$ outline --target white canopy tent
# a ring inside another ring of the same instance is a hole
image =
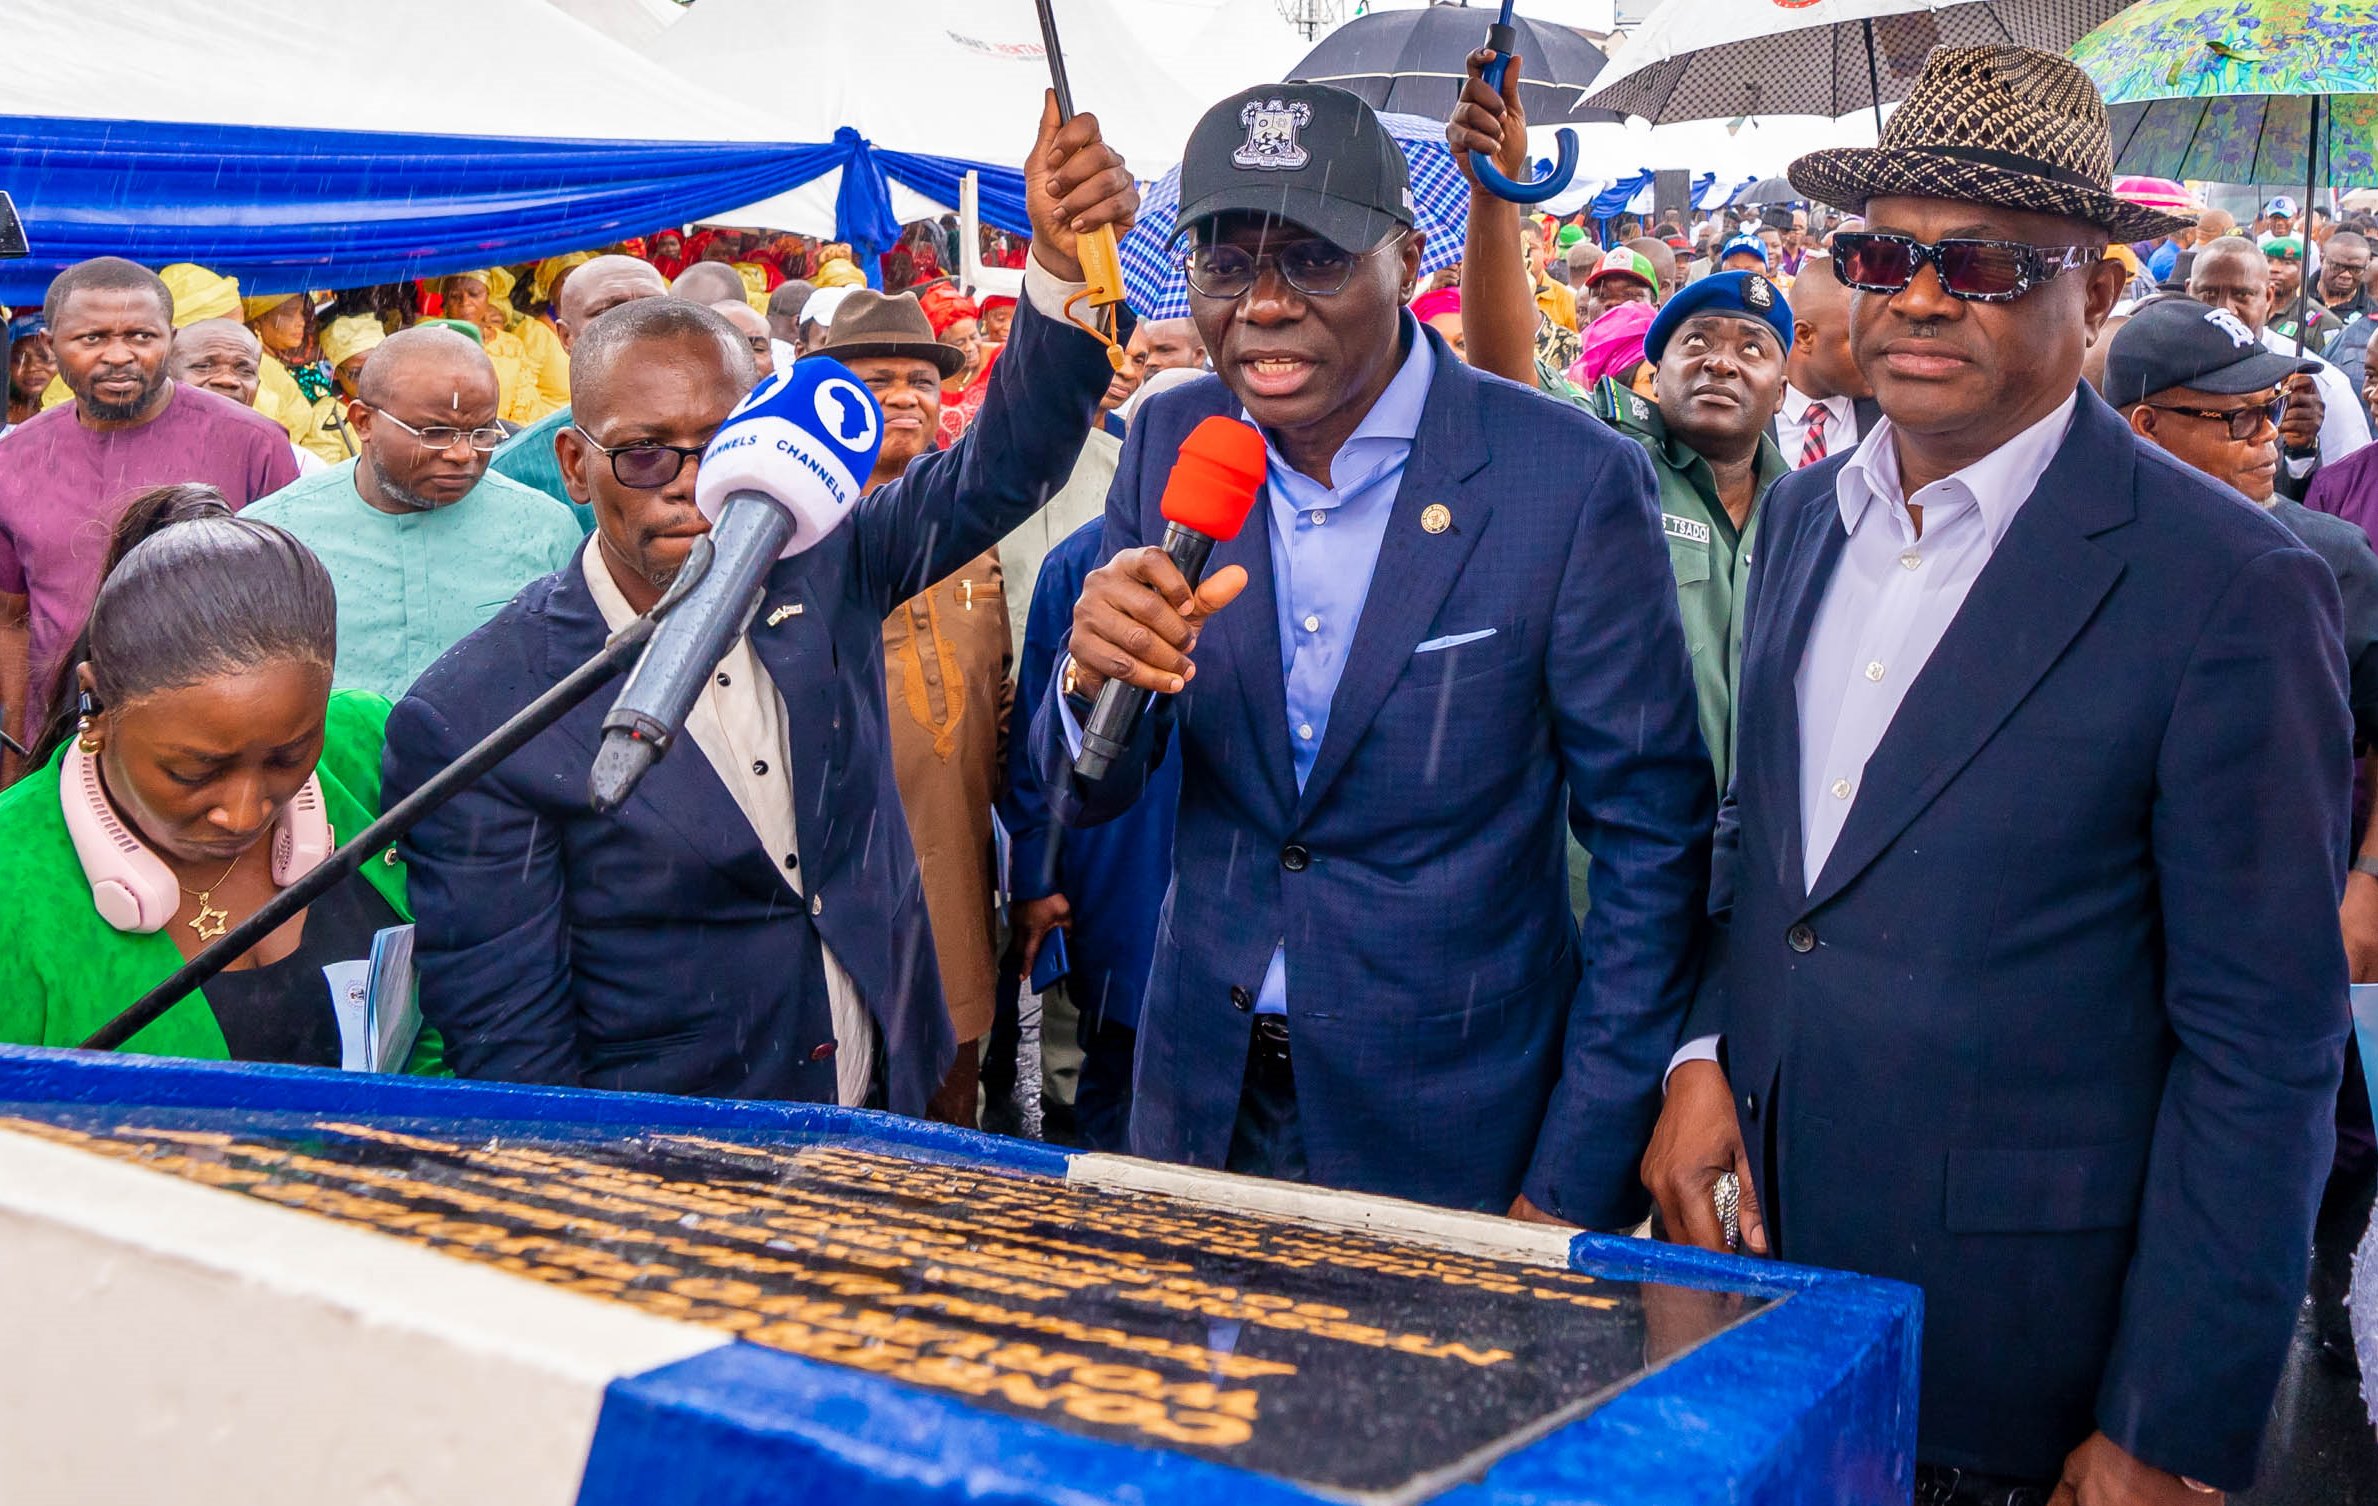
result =
[[[551,4],[579,22],[624,45],[640,49],[685,16],[687,8],[676,0],[547,0]]]
[[[704,95],[765,95],[796,141],[829,141],[839,127],[851,127],[882,149],[971,159],[1011,168],[1021,166],[1032,145],[1048,73],[1032,0],[885,0],[807,7],[794,19],[780,0],[702,0],[651,44],[651,55]],[[1176,160],[1190,128],[1207,103],[1181,81],[1191,71],[1178,60],[1158,60],[1105,0],[1057,0],[1057,14],[1075,104],[1098,115],[1108,140],[1142,176],[1155,176]]]

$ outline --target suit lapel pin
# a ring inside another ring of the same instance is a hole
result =
[[[766,619],[766,626],[775,627],[787,620],[802,613],[803,608],[801,603],[795,602],[782,605],[774,609]]]
[[[1420,514],[1420,524],[1424,532],[1434,535],[1446,532],[1451,526],[1450,511],[1444,504],[1429,504]]]

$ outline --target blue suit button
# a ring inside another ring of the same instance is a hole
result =
[[[1234,985],[1230,990],[1230,999],[1233,1007],[1242,1012],[1250,1011],[1254,1003],[1253,997],[1249,990],[1243,986]]]
[[[1743,1095],[1742,1103],[1745,1114],[1755,1119],[1758,1115],[1758,1101],[1755,1093],[1747,1093]]]
[[[1301,872],[1306,870],[1310,863],[1310,852],[1305,846],[1295,843],[1285,845],[1281,852],[1281,860],[1284,868],[1291,872]]]
[[[1805,924],[1796,924],[1787,931],[1785,940],[1791,950],[1804,954],[1812,951],[1816,944],[1816,937],[1812,928]]]

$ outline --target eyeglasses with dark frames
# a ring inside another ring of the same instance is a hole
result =
[[[2144,404],[2155,411],[2171,413],[2209,422],[2224,423],[2230,440],[2241,442],[2254,438],[2266,423],[2276,428],[2282,416],[2284,397],[2277,397],[2267,404],[2231,409],[2211,409],[2184,405]]]
[[[434,452],[446,451],[467,440],[471,449],[479,453],[491,453],[511,436],[505,429],[494,425],[468,430],[447,426],[417,427],[408,423],[381,407],[367,404],[371,411],[413,437],[427,450]]]
[[[1344,291],[1355,268],[1364,258],[1398,246],[1408,232],[1399,231],[1367,250],[1353,251],[1321,237],[1306,237],[1273,247],[1260,255],[1234,244],[1223,242],[1191,246],[1179,261],[1191,288],[1205,297],[1236,300],[1254,289],[1266,261],[1276,267],[1290,288],[1305,296],[1328,297]]]
[[[672,446],[649,440],[640,440],[617,446],[606,446],[581,426],[572,423],[573,428],[591,448],[607,457],[614,477],[621,485],[637,490],[656,490],[668,485],[676,479],[689,459],[698,462],[708,445]]]
[[[1991,239],[1949,238],[1927,244],[1905,235],[1882,232],[1846,232],[1835,235],[1832,262],[1837,280],[1860,291],[1896,293],[1907,288],[1922,265],[1932,265],[1945,292],[1964,301],[1994,303],[2014,301],[2065,272],[2089,266],[2102,259],[2102,252],[2084,246],[2038,246],[2023,242]]]

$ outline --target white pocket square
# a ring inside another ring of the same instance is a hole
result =
[[[1425,641],[1417,645],[1414,651],[1415,655],[1431,653],[1486,639],[1495,635],[1499,629],[1491,628],[1447,635]]]

